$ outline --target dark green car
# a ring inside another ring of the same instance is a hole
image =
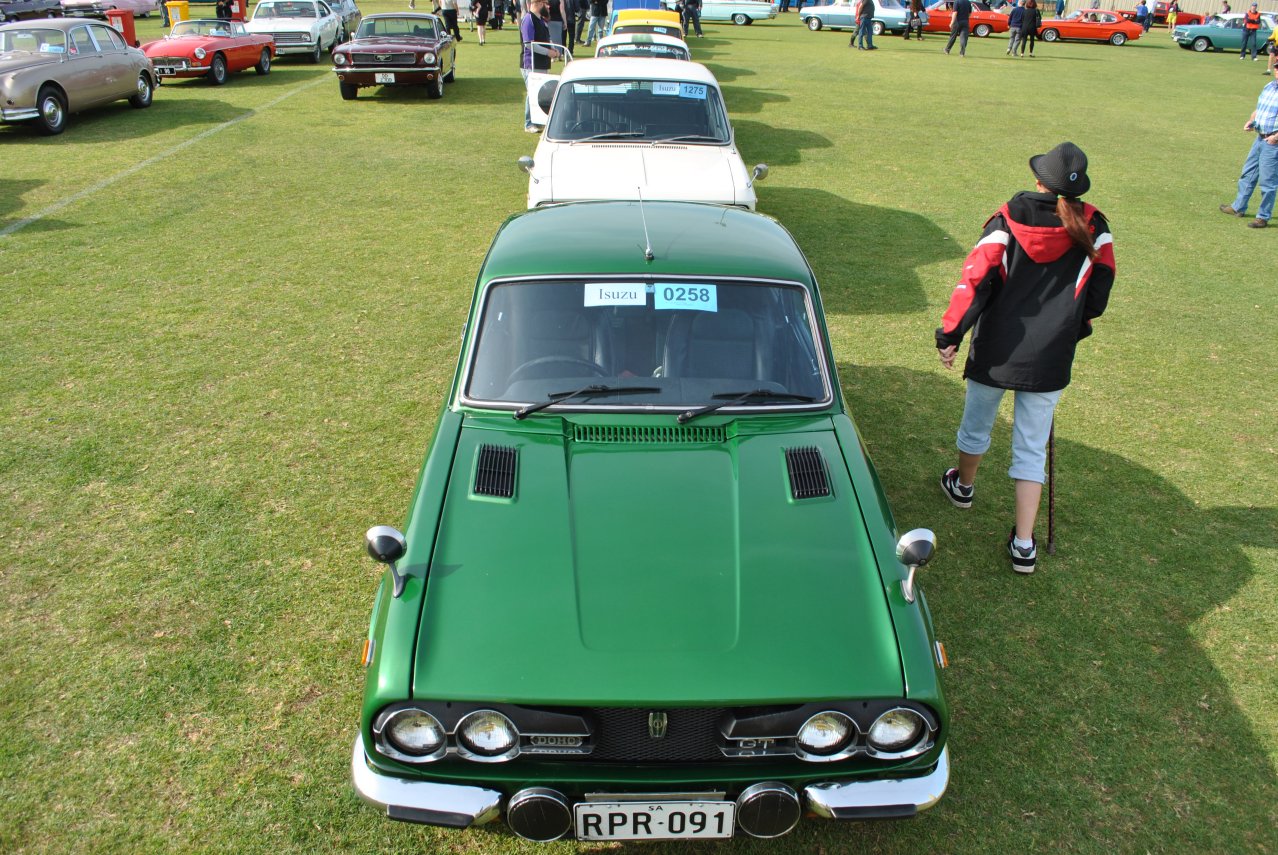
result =
[[[948,783],[948,713],[938,677],[945,658],[913,572],[932,554],[932,533],[919,529],[899,538],[880,484],[842,399],[813,272],[791,236],[771,218],[741,210],[689,203],[596,202],[546,208],[514,216],[499,230],[480,272],[455,379],[418,481],[404,535],[385,525],[369,530],[369,552],[389,565],[374,606],[366,655],[369,671],[352,768],[356,790],[394,819],[461,828],[500,817],[528,839],[628,840],[783,835],[807,812],[833,819],[908,817],[937,803]]]

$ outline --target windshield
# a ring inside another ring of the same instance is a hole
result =
[[[656,34],[682,38],[682,32],[679,26],[673,23],[668,24],[640,23],[618,23],[611,32],[614,34]]]
[[[434,19],[406,16],[404,17],[381,17],[363,20],[357,31],[356,38],[391,37],[436,38]]]
[[[229,22],[217,20],[193,20],[176,23],[173,27],[171,33],[172,37],[187,36],[230,36],[231,26]]]
[[[686,60],[691,59],[687,49],[676,45],[650,43],[631,42],[600,47],[597,57],[644,57]]]
[[[547,135],[548,139],[569,141],[610,135],[631,140],[656,140],[691,137],[685,141],[725,144],[731,140],[730,127],[717,88],[704,83],[642,80],[581,80],[562,84],[558,89]]]
[[[757,390],[811,399],[819,404],[830,399],[804,288],[796,286],[689,279],[677,281],[553,281],[502,283],[487,289],[481,323],[464,388],[469,400],[523,404],[597,384],[611,388],[638,387],[634,393],[568,401],[562,407],[684,408],[716,403],[715,395]],[[739,407],[794,407],[796,402],[758,395]]]
[[[301,0],[272,0],[272,2],[263,2],[258,4],[253,15],[254,19],[287,18],[316,18],[320,16],[315,4]]]
[[[42,53],[64,53],[66,47],[65,32],[55,29],[29,28],[18,28],[10,27],[0,32],[0,52],[19,51]]]

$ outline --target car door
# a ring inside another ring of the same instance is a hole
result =
[[[67,93],[69,110],[74,111],[108,100],[110,89],[103,77],[103,57],[90,33],[88,24],[81,24],[74,27],[68,32],[66,61],[61,70],[65,76],[65,88]]]
[[[928,21],[926,27],[927,31],[936,31],[945,32],[949,31],[952,20],[952,8],[950,2],[945,2],[936,4],[928,9]]]
[[[320,14],[320,23],[321,43],[325,46],[331,45],[336,41],[340,26],[340,18],[334,10],[322,1],[317,3]]]
[[[135,64],[122,35],[112,27],[100,24],[91,24],[90,30],[100,52],[104,91],[103,96],[107,101],[132,96],[136,91]]]
[[[854,24],[854,7],[851,2],[837,2],[821,15],[825,25],[834,28],[851,28]]]

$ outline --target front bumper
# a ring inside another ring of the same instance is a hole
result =
[[[367,761],[361,734],[355,740],[351,763],[354,788],[366,801],[383,808],[389,818],[427,824],[461,828],[487,823],[499,815],[503,798],[502,792],[482,787],[402,779],[377,772]],[[820,783],[806,786],[802,793],[806,809],[819,817],[842,820],[910,817],[935,805],[946,790],[950,774],[948,748],[944,748],[934,770],[920,777]]]
[[[376,82],[376,75],[380,73],[396,74],[395,84],[418,85],[434,81],[441,71],[438,67],[426,67],[420,66],[402,67],[369,68],[345,66],[333,66],[332,70],[336,73],[338,80],[360,86],[391,85]]]
[[[19,122],[38,118],[40,114],[38,108],[33,107],[29,108],[8,108],[0,109],[0,120],[7,123],[12,122]]]

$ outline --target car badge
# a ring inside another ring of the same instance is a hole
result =
[[[376,61],[381,62],[388,62],[392,60],[392,55],[388,54],[377,54],[376,57]]]
[[[648,730],[649,734],[652,739],[663,739],[666,735],[668,723],[668,718],[666,712],[654,712],[649,712],[648,721]]]

